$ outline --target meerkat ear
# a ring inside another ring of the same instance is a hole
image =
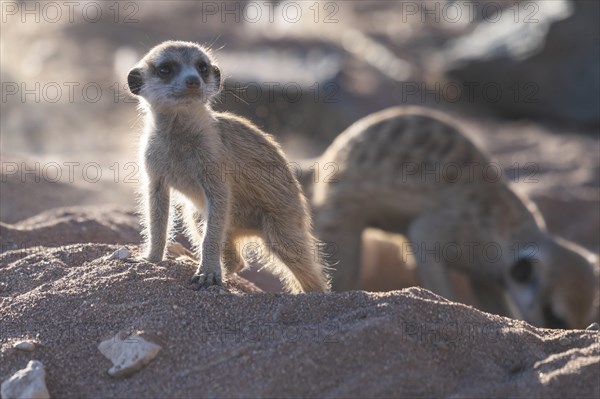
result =
[[[143,83],[143,79],[140,68],[132,68],[128,74],[127,81],[129,89],[134,95],[138,95],[142,87]]]

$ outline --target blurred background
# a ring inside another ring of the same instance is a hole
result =
[[[63,206],[115,203],[133,207],[138,170],[136,142],[141,126],[134,100],[127,95],[125,84],[127,72],[150,48],[166,39],[189,40],[204,43],[213,49],[226,79],[225,90],[214,107],[241,114],[278,138],[291,158],[310,164],[340,132],[361,117],[390,106],[409,104],[445,110],[469,130],[471,136],[501,164],[507,178],[533,197],[546,217],[550,230],[575,241],[597,253],[600,248],[600,164],[599,137],[600,115],[600,59],[599,2],[556,0],[547,1],[306,1],[75,1],[71,2],[1,1],[1,68],[2,94],[0,117],[2,177],[0,184],[0,221],[13,224],[48,209]]]

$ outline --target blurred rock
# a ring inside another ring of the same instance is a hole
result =
[[[43,364],[40,361],[32,360],[28,363],[26,368],[18,371],[7,380],[2,383],[1,388],[1,395],[3,399],[49,399],[50,396],[45,383],[45,372]]]
[[[311,38],[286,38],[271,41],[265,40],[254,43],[245,43],[246,48],[235,48],[231,46],[217,54],[220,65],[226,77],[224,89],[215,109],[236,113],[248,118],[254,123],[280,139],[291,158],[317,156],[318,149],[328,144],[344,129],[360,117],[397,102],[398,92],[390,87],[391,78],[358,54],[351,53],[339,43]]]
[[[300,41],[282,41],[266,44],[257,44],[246,51],[239,50],[219,53],[219,62],[227,77],[223,93],[217,107],[220,110],[236,113],[247,117],[260,127],[280,138],[300,133],[310,140],[326,134],[331,140],[348,122],[341,111],[353,97],[343,90],[339,80],[344,58],[343,51],[330,44],[324,43],[307,43]],[[301,154],[307,149],[298,148]]]
[[[556,1],[524,2],[517,17],[514,12],[506,12],[496,21],[481,21],[473,32],[450,43],[445,52],[450,65],[446,76],[453,81],[476,85],[472,102],[490,107],[510,116],[542,118],[563,122],[595,126],[600,123],[600,63],[598,18],[600,3],[596,1]]]

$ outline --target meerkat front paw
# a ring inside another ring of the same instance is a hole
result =
[[[196,285],[198,289],[207,288],[214,285],[222,285],[222,279],[220,271],[216,272],[211,271],[205,272],[199,268],[192,278],[190,282]]]

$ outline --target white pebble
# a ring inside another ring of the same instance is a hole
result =
[[[2,383],[0,391],[2,399],[49,399],[50,396],[45,383],[45,372],[43,364],[39,361],[35,360],[31,360],[27,365],[27,367],[18,371],[7,380]]]
[[[585,329],[588,330],[593,330],[595,331],[600,330],[600,325],[596,322],[595,322],[591,324]]]
[[[103,355],[113,362],[113,366],[108,371],[109,375],[116,378],[126,377],[134,373],[152,361],[162,348],[158,345],[138,335],[133,335],[123,338],[123,335],[119,333],[112,338],[106,340],[100,343],[98,348]]]
[[[24,351],[30,352],[34,351],[35,347],[35,343],[32,341],[22,340],[24,341],[18,341],[12,346],[16,349]]]
[[[125,247],[121,247],[110,255],[109,255],[107,259],[110,260],[115,260],[115,259],[119,260],[126,259],[129,255],[129,250]]]

